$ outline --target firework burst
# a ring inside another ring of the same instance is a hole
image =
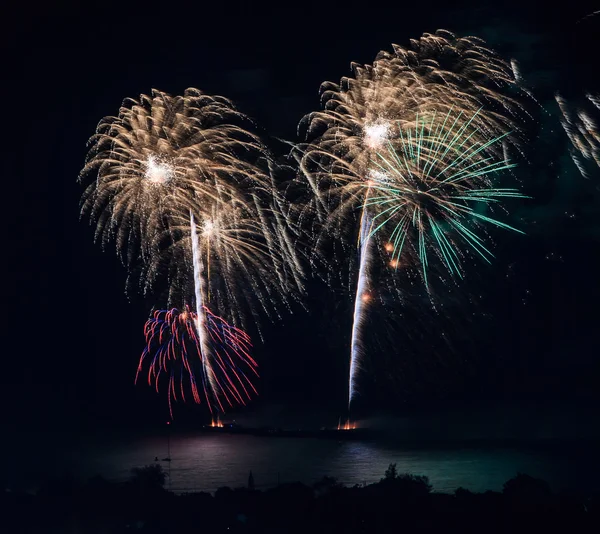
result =
[[[378,153],[373,162],[379,178],[360,182],[358,186],[369,191],[365,205],[372,214],[371,236],[380,232],[386,244],[383,248],[390,256],[390,264],[396,269],[405,246],[411,247],[419,260],[424,280],[427,285],[428,257],[433,253],[439,258],[451,274],[462,276],[461,259],[469,249],[488,262],[492,256],[480,228],[485,224],[521,232],[485,212],[505,198],[525,198],[517,189],[495,187],[495,180],[501,173],[516,166],[507,160],[497,159],[489,155],[488,149],[500,142],[502,138],[484,139],[471,120],[463,122],[460,116],[450,113],[438,119],[434,114],[429,118],[415,121],[414,127],[399,130],[399,137]]]
[[[518,124],[525,110],[511,94],[517,87],[513,68],[475,37],[459,38],[441,29],[434,34],[425,34],[408,47],[393,45],[393,52],[381,51],[372,65],[352,65],[355,76],[342,79],[339,84],[325,82],[321,88],[323,110],[307,115],[301,123],[310,142],[298,150],[301,174],[311,192],[306,213],[316,213],[319,231],[315,256],[320,257],[325,235],[330,235],[343,244],[358,241],[347,235],[356,232],[356,219],[360,219],[359,242],[359,288],[366,283],[361,274],[371,259],[362,261],[366,243],[375,248],[383,262],[394,270],[400,265],[400,253],[414,252],[404,265],[413,265],[415,259],[420,262],[426,284],[429,259],[428,250],[433,248],[451,273],[460,274],[460,258],[464,253],[448,235],[451,227],[470,248],[486,258],[491,254],[467,222],[472,220],[509,227],[468,205],[472,202],[488,207],[503,197],[519,196],[517,192],[492,188],[486,181],[494,172],[509,168],[506,155],[511,147],[519,147],[521,135]],[[355,391],[359,334],[365,311],[358,288],[355,294],[355,313],[351,347],[350,402]],[[368,234],[364,237],[365,221],[371,222]],[[438,190],[432,183],[438,180]]]
[[[199,225],[206,230],[214,223],[214,237],[224,236],[218,228],[227,228],[227,237],[237,233],[237,237],[217,240],[222,270],[218,276],[227,279],[228,289],[219,293],[228,299],[222,308],[239,309],[233,279],[247,278],[244,287],[263,281],[262,287],[254,288],[263,305],[275,294],[283,296],[300,283],[299,266],[288,230],[285,208],[269,171],[267,152],[256,135],[236,123],[249,122],[226,98],[209,96],[196,89],[186,89],[184,96],[173,96],[154,90],[150,96],[142,95],[139,100],[125,99],[118,116],[103,118],[90,142],[91,149],[80,179],[94,177],[83,193],[81,209],[96,225],[96,237],[104,246],[113,239],[128,268],[138,267],[143,290],[148,292],[159,277],[167,273],[170,303],[185,300],[190,288],[191,248],[187,242],[188,261],[184,262],[172,247],[181,242],[182,221],[188,221],[184,234],[189,237],[189,213],[193,212]],[[272,269],[253,272],[253,251],[269,257]],[[251,230],[236,227],[241,215],[244,221],[252,220]],[[245,268],[234,271],[243,260]]]
[[[302,286],[302,267],[296,253],[293,231],[288,224],[288,219],[277,204],[265,205],[268,200],[268,192],[264,191],[262,196],[255,190],[243,197],[238,189],[236,196],[229,195],[211,206],[188,205],[190,211],[174,213],[170,221],[170,227],[159,236],[164,253],[153,257],[150,261],[149,269],[154,272],[167,272],[170,280],[174,281],[171,294],[188,295],[197,293],[198,277],[189,275],[198,262],[202,261],[202,272],[204,301],[221,314],[231,316],[237,323],[246,324],[245,312],[251,313],[257,325],[261,311],[273,319],[279,312],[279,304],[289,305],[290,297],[296,297]]]
[[[158,391],[160,381],[167,383],[167,393],[170,411],[172,416],[172,401],[185,401],[189,396],[197,403],[201,403],[204,398],[212,413],[214,406],[223,411],[229,406],[240,404],[245,405],[257,392],[250,377],[258,378],[257,365],[250,355],[251,345],[250,337],[243,331],[229,324],[222,318],[215,315],[205,306],[201,306],[198,312],[194,312],[188,306],[181,310],[176,309],[155,311],[145,326],[146,346],[141,356],[136,376],[136,383],[143,372],[144,363],[148,362],[147,382]],[[209,338],[211,354],[208,355],[198,334],[198,321],[204,321]],[[208,356],[211,360],[211,373],[206,372]]]
[[[458,128],[468,123],[472,134],[486,140],[503,138],[497,142],[487,143],[483,151],[490,157],[508,159],[511,147],[519,148],[522,135],[518,125],[525,112],[523,105],[509,94],[518,90],[512,67],[476,38],[458,38],[446,31],[440,30],[434,34],[426,34],[406,48],[393,44],[393,52],[380,51],[373,65],[353,65],[355,77],[342,79],[341,84],[323,83],[321,91],[324,110],[308,114],[301,123],[310,142],[299,147],[297,154],[300,164],[302,178],[310,191],[303,216],[317,215],[315,257],[319,258],[325,236],[332,236],[342,244],[357,241],[347,233],[356,233],[356,212],[365,209],[365,197],[369,188],[362,185],[388,179],[378,164],[373,163],[378,151],[386,147],[389,141],[400,137],[402,131],[413,128],[416,120],[426,120],[435,117],[452,116]]]
[[[339,84],[328,82],[322,83],[321,96],[324,110],[308,114],[300,123],[311,143],[303,146],[299,156],[302,174],[312,189],[314,204],[320,211],[330,215],[332,210],[330,194],[337,180],[349,174],[364,177],[375,170],[371,164],[374,152],[385,145],[385,140],[398,136],[400,130],[413,125],[416,118],[434,114],[442,116],[452,113],[463,121],[470,121],[477,129],[478,134],[488,139],[510,132],[501,143],[490,144],[487,149],[502,154],[507,145],[518,146],[520,137],[519,122],[525,111],[518,100],[510,96],[511,91],[518,90],[511,65],[484,46],[485,42],[474,37],[458,38],[446,31],[440,30],[434,34],[425,34],[406,48],[393,44],[393,52],[381,51],[372,65],[353,64],[354,78],[343,78]],[[346,207],[361,205],[363,198],[358,197],[352,202],[342,202]],[[345,213],[339,213],[333,218],[343,225]]]
[[[96,237],[104,245],[114,238],[118,250],[130,264],[140,253],[152,253],[153,237],[168,226],[168,218],[189,203],[191,197],[200,202],[218,200],[215,190],[218,184],[231,184],[255,175],[262,176],[257,169],[234,155],[235,150],[259,149],[258,139],[233,123],[242,117],[225,98],[206,95],[195,89],[187,89],[184,96],[173,96],[154,90],[151,95],[141,95],[139,100],[125,99],[117,117],[107,117],[99,123],[96,134],[90,139],[90,149],[87,162],[81,173],[81,179],[93,178],[82,195],[82,215],[87,214],[96,225]]]
[[[463,260],[469,252],[489,262],[493,255],[485,241],[484,226],[490,225],[523,233],[521,231],[491,215],[490,209],[506,198],[525,198],[517,189],[496,187],[495,179],[515,165],[508,161],[493,157],[493,144],[501,142],[501,138],[485,139],[473,125],[473,120],[462,120],[461,114],[451,113],[437,118],[435,113],[425,119],[417,118],[412,127],[399,127],[397,138],[388,138],[383,146],[374,153],[371,160],[372,170],[365,178],[348,176],[337,182],[338,192],[348,203],[357,198],[364,198],[361,213],[360,253],[358,282],[355,298],[351,345],[349,400],[350,404],[356,392],[356,381],[361,359],[360,340],[365,311],[365,287],[369,280],[368,267],[373,257],[372,246],[377,249],[383,264],[387,264],[391,271],[396,271],[400,265],[419,266],[425,285],[429,288],[428,272],[431,258],[439,260],[451,274],[461,277]]]

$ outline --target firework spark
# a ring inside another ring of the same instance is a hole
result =
[[[556,99],[562,115],[561,123],[571,143],[570,153],[573,160],[583,177],[589,178],[591,173],[590,166],[600,167],[600,131],[597,121],[594,116],[600,108],[600,96],[595,96],[591,94],[586,94],[587,105],[573,111],[564,98],[557,94]]]
[[[222,411],[228,406],[239,404],[245,405],[257,392],[249,376],[258,377],[257,365],[250,355],[251,345],[250,337],[243,331],[229,324],[222,318],[213,314],[207,307],[203,306],[199,310],[206,324],[206,332],[209,337],[214,367],[207,376],[205,360],[207,356],[198,335],[199,315],[186,306],[183,310],[156,310],[145,326],[146,346],[141,356],[136,375],[137,383],[145,362],[149,362],[147,378],[148,384],[159,390],[159,382],[164,379],[167,383],[169,407],[172,417],[172,401],[185,400],[190,395],[196,403],[201,403],[202,395],[212,413],[214,404]]]

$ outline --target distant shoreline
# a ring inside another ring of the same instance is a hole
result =
[[[404,438],[384,430],[365,428],[360,428],[348,430],[326,429],[317,430],[307,429],[301,429],[297,430],[265,427],[253,428],[240,427],[236,428],[205,426],[198,431],[184,430],[181,435],[200,433],[210,435],[246,435],[258,437],[287,438],[310,438],[345,441],[366,441],[377,440],[393,442],[397,446],[405,446],[411,448],[515,448],[551,449],[559,447],[578,448],[597,447],[600,451],[600,439],[596,438],[583,439],[579,438],[439,438]]]

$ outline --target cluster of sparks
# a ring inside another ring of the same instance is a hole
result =
[[[562,115],[561,123],[571,143],[570,155],[583,177],[590,178],[590,165],[600,169],[600,131],[597,120],[592,116],[600,111],[600,95],[595,96],[591,94],[586,94],[586,105],[573,111],[564,98],[557,94],[556,99]]]

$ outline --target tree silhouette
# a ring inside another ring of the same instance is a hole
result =
[[[384,481],[394,480],[398,478],[398,474],[397,470],[396,463],[390,463],[384,474],[384,478],[381,480]]]
[[[386,470],[384,475],[379,484],[383,487],[388,488],[395,493],[401,493],[405,495],[411,495],[415,496],[428,494],[432,491],[432,486],[429,482],[429,477],[413,475],[409,473],[399,474],[395,463],[391,463]]]

